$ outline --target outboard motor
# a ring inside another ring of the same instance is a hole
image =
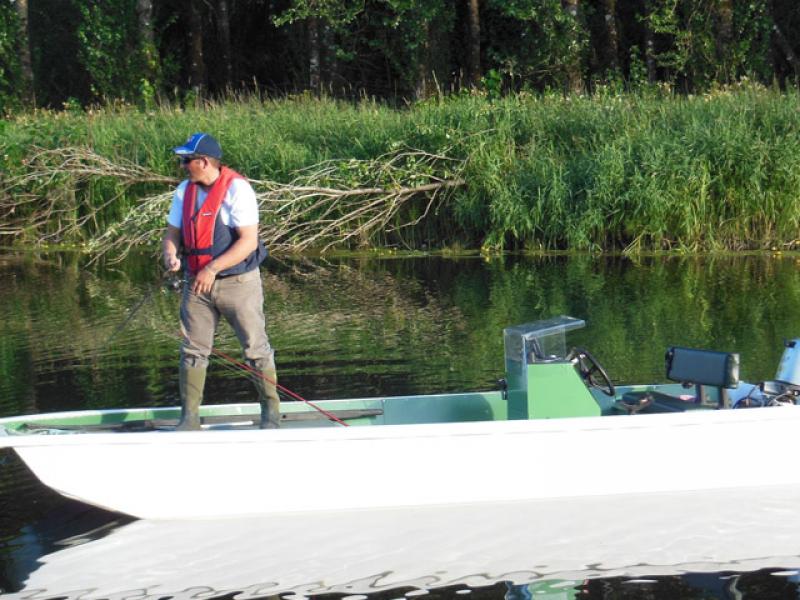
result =
[[[784,342],[785,348],[774,381],[764,381],[760,386],[767,405],[788,404],[796,404],[800,395],[800,339],[793,339]]]
[[[777,381],[800,387],[800,339],[794,339],[784,342],[785,349],[780,362],[775,379]]]

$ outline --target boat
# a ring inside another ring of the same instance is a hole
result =
[[[603,367],[586,348],[567,348],[567,333],[586,325],[584,320],[563,316],[504,329],[505,377],[496,390],[488,391],[282,403],[282,427],[277,430],[257,430],[257,404],[209,405],[202,407],[203,431],[175,432],[179,409],[175,407],[81,411],[0,418],[0,447],[12,448],[43,483],[69,498],[141,519],[172,520],[247,517],[292,513],[526,501],[545,505],[598,497],[624,502],[634,496],[746,489],[788,488],[800,494],[800,475],[790,462],[800,424],[800,340],[788,341],[775,380],[752,385],[739,381],[739,354],[681,347],[666,348],[666,383],[615,386]]]

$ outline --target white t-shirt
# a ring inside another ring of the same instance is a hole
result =
[[[223,200],[220,210],[220,217],[224,225],[236,228],[244,226],[255,225],[259,224],[258,205],[254,190],[246,180],[238,178],[233,180]],[[167,220],[168,224],[180,229],[182,225],[183,197],[189,182],[185,180],[176,188]],[[207,197],[207,193],[202,186],[197,185],[197,208],[201,207]]]

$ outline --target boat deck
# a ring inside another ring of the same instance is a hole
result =
[[[509,421],[508,401],[502,391],[384,397],[314,401],[314,405],[350,426],[362,426],[491,421]],[[0,426],[6,435],[49,434],[84,432],[137,432],[174,429],[180,418],[180,407],[154,407],[30,415],[0,419]],[[595,390],[590,390],[605,416],[631,414],[647,414],[716,409],[718,394],[712,389],[703,403],[695,403],[679,384],[620,386],[613,398]],[[214,404],[201,406],[201,422],[204,429],[257,429],[260,413],[258,403],[243,404]],[[309,404],[297,401],[281,403],[281,428],[341,427],[340,424]]]

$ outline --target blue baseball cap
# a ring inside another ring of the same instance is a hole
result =
[[[218,159],[222,159],[222,150],[216,139],[207,133],[199,132],[191,135],[183,145],[173,148],[172,151],[178,155],[202,155]]]

